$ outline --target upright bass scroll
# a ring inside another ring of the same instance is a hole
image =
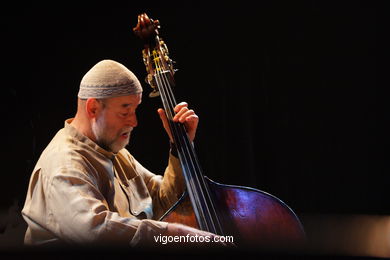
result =
[[[159,96],[159,91],[155,79],[158,73],[163,71],[168,72],[172,75],[168,78],[173,81],[174,79],[173,77],[175,70],[173,67],[173,60],[169,58],[169,53],[168,48],[164,41],[159,37],[158,29],[160,28],[160,24],[158,20],[154,20],[150,19],[146,14],[142,14],[138,16],[138,22],[137,26],[133,29],[135,33],[140,39],[144,41],[144,48],[142,52],[143,61],[147,71],[146,82],[152,87],[153,91],[148,95],[151,97],[155,97]],[[155,42],[154,44],[153,39]]]
[[[174,109],[176,102],[172,88],[174,84],[174,72],[173,63],[169,56],[168,49],[166,45],[159,35],[160,24],[158,20],[151,19],[145,14],[140,14],[138,18],[138,25],[133,29],[135,33],[144,43],[142,54],[147,73],[147,81],[153,89],[150,96],[160,96],[169,122],[169,126],[177,149],[186,185],[186,191],[178,202],[163,216],[161,220],[181,223],[220,235],[232,235],[236,245],[276,246],[288,246],[301,243],[305,240],[305,234],[302,226],[298,218],[292,210],[278,198],[263,191],[247,187],[220,184],[213,181],[203,175],[197,156],[182,124],[173,122]]]

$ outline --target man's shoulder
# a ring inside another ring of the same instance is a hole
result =
[[[41,155],[41,159],[43,157],[49,157],[53,158],[54,157],[60,159],[68,159],[69,157],[65,155],[72,154],[77,154],[76,150],[79,150],[79,146],[78,142],[77,142],[68,135],[64,129],[60,129],[56,134],[49,143],[43,151]]]
[[[52,173],[60,171],[66,169],[78,169],[83,171],[87,170],[88,164],[88,157],[92,157],[87,155],[88,153],[81,143],[69,136],[64,129],[60,129],[57,133],[46,147],[41,154],[40,158],[38,160],[35,169],[44,169],[45,172]]]

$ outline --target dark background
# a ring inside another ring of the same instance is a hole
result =
[[[376,8],[372,2],[349,1],[345,2],[311,1],[295,3],[255,3],[240,1],[234,4],[190,1],[183,1],[179,4],[170,2],[117,5],[95,4],[88,7],[62,5],[17,7],[1,16],[2,68],[2,96],[1,100],[2,122],[2,182],[0,205],[6,211],[15,201],[22,209],[31,172],[41,152],[59,129],[63,127],[65,119],[73,116],[76,110],[76,96],[81,78],[94,64],[103,59],[112,59],[122,63],[137,75],[142,83],[146,73],[141,56],[141,44],[132,32],[139,13],[146,12],[151,18],[161,20],[160,33],[169,47],[171,58],[177,62],[176,87],[176,99],[187,101],[201,118],[195,145],[205,175],[220,183],[248,186],[271,193],[285,202],[300,216],[315,214],[389,214],[389,177],[384,164],[383,143],[378,132],[384,119],[382,113],[378,113],[376,72],[377,66],[377,31]],[[128,150],[145,166],[156,173],[163,173],[168,155],[168,140],[156,112],[161,100],[148,98],[149,86],[143,84],[145,94],[138,112],[139,126],[134,130]]]

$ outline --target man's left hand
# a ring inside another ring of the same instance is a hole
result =
[[[174,111],[176,113],[173,119],[174,122],[178,122],[183,123],[186,129],[189,138],[191,142],[193,142],[195,138],[197,127],[199,122],[199,118],[195,113],[193,110],[188,108],[188,104],[185,102],[181,102],[175,106]],[[170,131],[168,121],[164,110],[160,108],[158,112],[163,123],[163,125],[167,132],[169,136],[172,143],[174,143],[172,135]]]

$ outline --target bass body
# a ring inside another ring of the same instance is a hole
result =
[[[302,225],[299,219],[291,208],[278,198],[270,194],[260,190],[248,187],[242,186],[229,185],[217,183],[206,177],[204,177],[210,189],[224,232],[224,236],[231,236],[235,244],[239,246],[271,249],[280,248],[296,248],[302,246],[305,240],[305,233]],[[199,228],[191,202],[186,191],[181,198],[159,220],[174,223],[181,223],[195,228]]]

